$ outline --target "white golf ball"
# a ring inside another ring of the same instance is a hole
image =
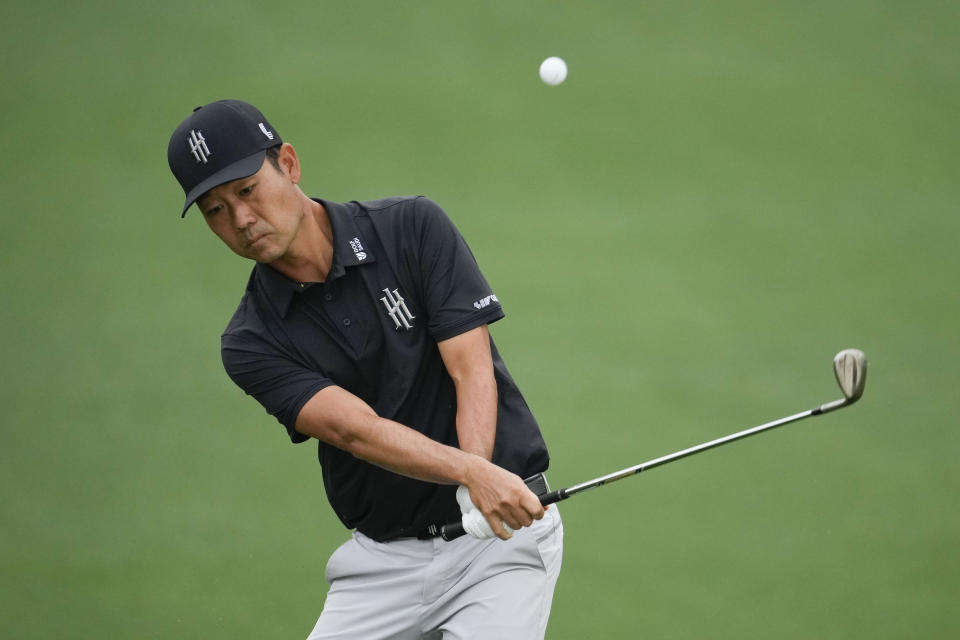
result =
[[[556,56],[552,56],[545,59],[541,64],[539,70],[540,76],[544,83],[553,86],[557,85],[563,82],[567,75],[567,66],[564,60]]]

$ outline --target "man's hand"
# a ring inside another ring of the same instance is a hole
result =
[[[465,486],[458,490],[458,501],[465,516],[463,522],[465,530],[475,537],[488,537],[475,535],[471,528],[481,531],[479,527],[468,528],[468,518],[472,526],[477,516],[468,516],[469,510],[464,512],[464,506],[468,504],[481,514],[492,533],[505,541],[511,537],[513,531],[529,525],[542,518],[545,510],[538,498],[526,485],[520,477],[477,456],[473,456],[466,477]],[[461,491],[467,494],[464,500],[461,496]]]
[[[465,532],[474,538],[483,539],[487,539],[492,538],[496,535],[483,515],[475,506],[470,499],[469,495],[469,491],[466,486],[460,485],[457,490],[456,497],[461,510],[462,518],[461,523]],[[501,522],[502,526],[508,534],[513,534],[513,529]]]

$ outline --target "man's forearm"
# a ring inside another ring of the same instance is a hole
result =
[[[363,401],[338,387],[328,387],[317,394],[302,408],[295,427],[302,434],[319,439],[356,457],[399,474],[425,481],[443,484],[465,484],[470,474],[471,466],[479,462],[470,452],[439,443],[405,425],[379,416]]]
[[[363,400],[339,387],[331,386],[320,391],[303,406],[296,422],[297,431],[316,438],[371,463],[402,475],[434,483],[462,485],[468,487],[472,501],[487,519],[496,534],[505,539],[510,536],[500,524],[504,522],[514,529],[529,525],[533,519],[542,517],[543,507],[518,476],[490,462],[496,425],[496,388],[483,390],[476,394],[468,393],[464,408],[466,446],[484,450],[488,455],[483,456],[466,449],[444,445],[400,423],[378,416]],[[486,410],[482,407],[493,407],[493,411]]]

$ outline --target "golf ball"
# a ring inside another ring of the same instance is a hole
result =
[[[544,83],[553,86],[557,85],[563,82],[567,75],[567,66],[564,60],[556,56],[552,56],[545,59],[541,64],[539,70],[540,76]]]

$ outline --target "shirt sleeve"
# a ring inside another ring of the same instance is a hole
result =
[[[427,327],[432,336],[438,343],[484,324],[489,324],[504,317],[502,306],[483,275],[468,245],[453,223],[439,205],[423,196],[415,200],[415,212],[418,235],[419,269],[428,316]]]
[[[252,396],[285,427],[293,443],[305,442],[309,437],[295,430],[295,423],[301,409],[317,392],[333,384],[330,379],[315,371],[302,366],[268,344],[250,336],[224,334],[221,339],[221,356],[227,374],[246,394]]]

